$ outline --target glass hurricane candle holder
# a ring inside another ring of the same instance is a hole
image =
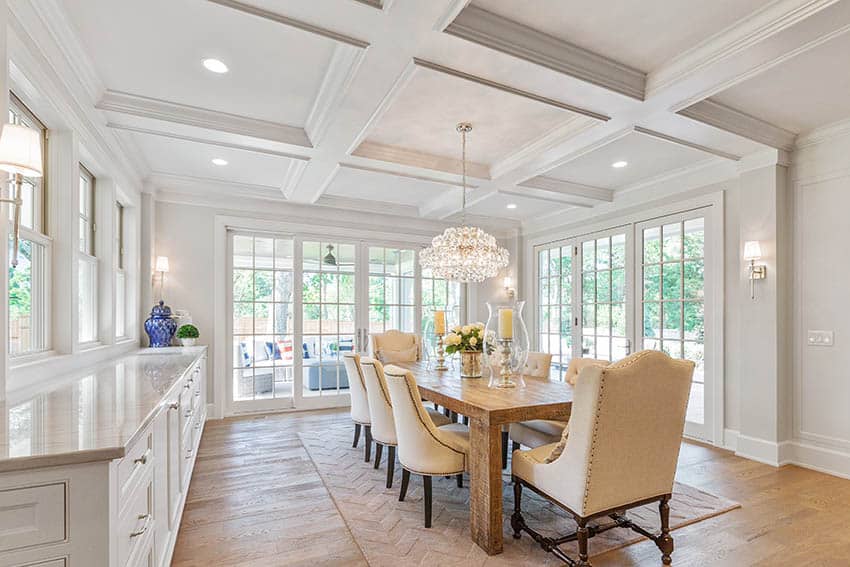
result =
[[[523,382],[519,379],[527,361],[530,346],[528,333],[524,321],[522,312],[525,305],[525,301],[509,300],[501,303],[493,302],[487,302],[488,317],[484,333],[484,348],[485,364],[490,372],[490,387],[512,387]]]

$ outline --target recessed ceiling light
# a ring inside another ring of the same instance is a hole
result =
[[[623,168],[627,166],[629,162],[625,161],[618,161],[611,164],[611,167],[616,168]]]
[[[517,208],[517,204],[515,203],[510,203],[508,204],[507,205],[507,209],[515,209]]]
[[[228,165],[228,161],[221,158],[215,158],[211,160],[214,165],[219,166],[224,166]]]
[[[227,73],[229,69],[226,64],[221,61],[213,58],[209,58],[202,61],[203,66],[208,70],[212,72],[220,74]]]

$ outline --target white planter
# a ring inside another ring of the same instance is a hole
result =
[[[197,339],[195,338],[181,338],[180,341],[182,346],[187,347],[195,346]]]

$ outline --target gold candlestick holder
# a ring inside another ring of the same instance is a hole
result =
[[[445,362],[445,355],[443,339],[444,334],[436,334],[437,338],[437,363],[436,370],[449,370]]]
[[[516,383],[511,379],[512,373],[510,366],[511,350],[512,339],[498,339],[501,345],[500,370],[500,381],[495,385],[499,388],[516,388]]]

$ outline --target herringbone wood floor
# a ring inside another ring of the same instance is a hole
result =
[[[200,566],[367,565],[365,560],[323,484],[296,434],[349,420],[346,411],[332,411],[284,414],[209,422],[205,429],[173,559],[173,566]],[[778,469],[736,457],[729,452],[685,442],[682,447],[677,478],[683,482],[742,503],[743,508],[675,531],[674,565],[801,565],[850,566],[850,481],[791,466]],[[660,565],[660,556],[653,543],[642,542],[592,558],[594,566]],[[442,567],[449,563],[437,560]]]

